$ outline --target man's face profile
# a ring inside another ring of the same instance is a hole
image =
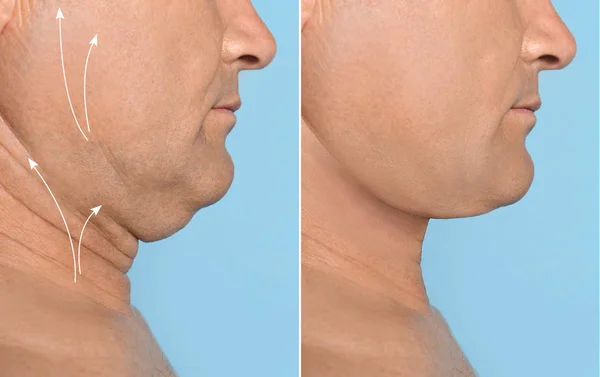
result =
[[[77,129],[65,91],[59,45],[59,28],[56,1],[29,1],[14,0],[1,2],[3,23],[0,38],[0,113],[26,150],[13,149],[14,158],[25,163],[29,155],[42,166],[58,195],[70,197],[69,206],[84,211],[93,203],[105,204],[103,211],[142,240],[150,241],[168,236],[185,225],[198,209],[215,202],[225,194],[233,178],[233,165],[225,146],[225,139],[236,121],[233,113],[242,104],[238,92],[238,73],[242,70],[262,68],[272,60],[276,49],[273,38],[247,0],[116,1],[60,1],[60,7],[64,16],[61,27],[65,71],[76,117],[84,122],[83,79],[90,39],[97,33],[98,44],[89,57],[87,69],[87,108],[90,123],[89,142],[85,141]]]
[[[302,270],[302,372],[307,376],[477,376],[475,371],[429,292],[422,266],[425,240],[430,219],[468,217],[482,214],[521,200],[533,182],[533,161],[526,148],[526,138],[536,124],[536,112],[541,106],[538,78],[541,71],[565,68],[573,59],[577,48],[573,37],[548,0],[422,0],[302,0],[302,8]],[[453,296],[454,281],[451,272],[442,280],[454,308],[477,303],[465,303]],[[454,255],[458,248],[442,244],[439,253]],[[448,263],[438,267],[459,275],[461,270]],[[479,265],[468,266],[480,274]]]
[[[539,108],[538,75],[541,70],[564,68],[573,58],[576,48],[573,37],[558,16],[549,1],[448,1],[440,0],[414,1],[317,1],[304,1],[302,100],[302,116],[323,145],[337,161],[377,197],[396,208],[425,217],[458,217],[480,214],[517,201],[526,193],[533,179],[533,164],[525,146],[525,139],[535,123],[533,111]]]

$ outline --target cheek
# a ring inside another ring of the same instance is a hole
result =
[[[178,14],[182,9],[170,9],[175,13],[167,18],[154,15],[142,15],[137,18],[126,18],[118,20],[111,28],[103,28],[103,33],[99,33],[99,46],[91,58],[88,76],[88,96],[90,120],[103,125],[104,129],[96,128],[97,138],[120,141],[125,145],[145,139],[151,143],[145,146],[156,153],[172,143],[179,147],[183,144],[189,144],[197,134],[203,118],[213,104],[218,92],[221,56],[222,31],[216,15],[205,9],[196,18]]]
[[[90,103],[97,103],[97,115],[122,124],[119,130],[123,133],[145,131],[153,124],[184,124],[190,120],[188,114],[197,113],[204,104],[207,93],[211,90],[220,66],[221,54],[222,29],[216,6],[200,5],[207,2],[183,0],[174,3],[155,0],[138,9],[130,9],[117,19],[109,18],[114,21],[109,25],[99,24],[99,46],[91,57],[88,80]],[[120,8],[134,6],[123,4]]]
[[[136,186],[153,187],[158,191],[189,183],[197,170],[210,169],[215,160],[226,157],[223,152],[210,145],[202,145],[212,140],[205,140],[201,132],[203,121],[218,96],[221,85],[221,52],[222,30],[216,13],[207,10],[181,15],[182,9],[171,9],[168,18],[160,20],[149,14],[140,19],[122,19],[99,35],[99,45],[90,61],[88,84],[88,104],[92,126],[92,137],[102,145],[113,164],[117,164],[120,171],[135,180]]]
[[[524,68],[521,58],[521,53],[524,29],[516,2],[500,0],[491,6],[482,2],[473,2],[469,10],[468,16],[471,21],[465,25],[461,33],[462,37],[461,42],[462,48],[466,53],[465,57],[470,69],[470,79],[479,95],[478,100],[486,106],[490,111],[499,110],[507,111],[517,98],[521,89]]]

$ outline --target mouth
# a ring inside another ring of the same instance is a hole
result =
[[[527,130],[527,134],[534,128],[537,122],[537,117],[535,112],[541,108],[541,102],[539,98],[528,101],[524,101],[519,103],[514,106],[509,110],[508,114],[512,114],[511,116],[514,121],[518,124],[525,126]]]
[[[511,109],[518,110],[522,110],[529,111],[533,113],[534,113],[540,109],[542,104],[540,98],[539,100],[539,97],[528,101],[524,101],[512,107]]]
[[[212,108],[214,110],[218,110],[229,111],[232,113],[234,113],[240,109],[242,105],[241,101],[238,96],[237,98],[227,101],[224,102],[217,105]]]
[[[228,135],[237,123],[237,117],[235,113],[237,111],[241,108],[241,101],[238,95],[234,97],[230,97],[226,100],[220,102],[211,108],[210,117],[215,123],[220,125],[226,129]]]

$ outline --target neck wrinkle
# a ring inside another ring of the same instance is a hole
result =
[[[28,158],[35,160],[10,126],[0,114],[0,201],[0,270],[5,269],[16,272],[13,276],[22,276],[23,280],[40,283],[41,287],[60,290],[72,294],[82,300],[91,300],[111,310],[130,314],[130,282],[127,274],[137,253],[138,239],[108,216],[109,212],[104,205],[98,216],[93,216],[86,226],[81,248],[81,274],[77,273],[77,283],[73,283],[73,256],[66,229],[52,198],[35,171],[29,169]],[[69,226],[76,256],[82,228],[94,205],[87,209],[78,210],[69,205],[68,198],[53,191]],[[8,282],[0,280],[0,284],[14,284],[18,289],[19,281]],[[51,180],[44,175],[43,167],[39,166],[39,171],[47,182]]]
[[[429,313],[431,309],[424,284],[420,265],[424,238],[429,219],[418,217],[395,209],[378,199],[347,173],[322,145],[303,119],[302,129],[302,266],[335,275],[376,294],[388,297],[402,305],[419,312]]]

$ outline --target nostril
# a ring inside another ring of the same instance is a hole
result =
[[[555,66],[559,64],[559,58],[553,55],[544,55],[540,57],[540,59],[550,66]]]
[[[259,59],[255,56],[251,55],[244,55],[239,58],[239,59],[246,63],[246,64],[251,65],[253,66],[258,64],[259,63]]]

